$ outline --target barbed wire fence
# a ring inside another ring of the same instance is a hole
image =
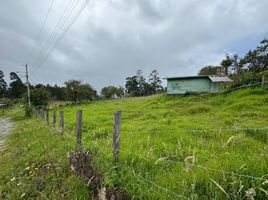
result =
[[[180,131],[199,133],[208,132],[214,133],[215,132],[226,132],[249,131],[264,131],[268,130],[268,126],[258,127],[234,127],[222,129],[202,129],[180,128],[165,130],[156,130],[154,129],[149,131],[135,130],[134,131],[122,130],[121,125],[122,115],[121,111],[114,112],[113,132],[113,136],[112,141],[113,141],[112,148],[108,145],[107,149],[104,151],[112,151],[114,159],[113,158],[113,163],[115,167],[119,165],[120,161],[120,141],[121,137],[120,136],[122,131],[129,133],[151,133],[149,134],[158,133],[177,133]],[[34,115],[36,118],[40,118],[43,123],[50,126],[51,125],[56,129],[60,131],[62,135],[66,132],[70,131],[76,133],[76,137],[77,147],[80,148],[82,147],[82,135],[83,131],[90,132],[90,128],[87,126],[83,126],[82,121],[82,111],[78,110],[76,114],[76,122],[72,124],[65,125],[64,119],[64,115],[63,111],[60,111],[59,118],[59,128],[57,125],[56,116],[59,116],[54,110],[52,117],[52,123],[50,123],[49,110],[35,110]],[[259,181],[264,181],[268,179],[268,174],[265,174],[261,177],[256,177],[251,175],[238,173],[233,171],[226,171],[222,169],[217,169],[201,165],[196,163],[192,163],[189,168],[198,168],[207,171],[211,171],[221,173],[228,175],[235,176],[247,179]],[[184,199],[190,199],[183,194],[179,194],[169,189],[165,188],[158,184],[153,181],[146,178],[137,173],[134,169],[129,170],[137,177],[144,182],[149,184],[158,189],[161,190],[174,197]],[[175,164],[179,164],[185,167],[186,163],[185,162],[169,159],[167,158],[162,161],[169,162]],[[249,84],[248,87],[252,86],[258,84]],[[242,88],[241,86],[237,89]]]

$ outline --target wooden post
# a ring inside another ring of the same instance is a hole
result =
[[[41,118],[43,122],[45,120],[44,111],[45,110],[41,109]]]
[[[59,114],[60,120],[60,124],[61,132],[63,135],[64,131],[64,115],[63,111],[60,111]]]
[[[54,110],[52,116],[53,120],[52,118],[52,122],[54,129],[56,126],[56,112]]]
[[[122,112],[120,111],[118,111],[114,113],[114,124],[113,141],[113,152],[114,160],[114,164],[118,164],[120,160],[120,140],[121,124],[121,120]]]
[[[49,125],[49,111],[50,110],[46,109],[46,124]]]
[[[265,78],[264,74],[262,77],[262,88],[264,88]]]
[[[37,118],[38,116],[38,112],[35,108],[34,113],[34,117]]]
[[[76,136],[77,146],[80,147],[81,147],[82,143],[82,110],[77,110],[76,117]]]

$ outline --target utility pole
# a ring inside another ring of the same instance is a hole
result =
[[[26,80],[27,84],[26,82],[27,86],[28,100],[29,109],[31,107],[30,94],[30,87],[28,77],[29,79],[28,74],[28,68],[27,64],[25,65],[26,69]]]

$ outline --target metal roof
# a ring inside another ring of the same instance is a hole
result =
[[[225,76],[209,76],[209,79],[213,82],[232,82],[232,81],[229,77]]]
[[[232,82],[232,80],[226,76],[222,76],[210,75],[201,75],[197,76],[192,76],[176,77],[171,77],[163,78],[168,80],[177,79],[195,79],[204,78],[208,78],[213,82]]]

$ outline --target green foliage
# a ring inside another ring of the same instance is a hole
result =
[[[7,84],[5,80],[4,79],[4,74],[2,70],[0,70],[0,98],[1,98],[5,97],[7,90],[6,92],[7,88]]]
[[[76,80],[70,80],[66,82],[65,81],[66,89],[66,95],[69,101],[70,100],[74,102],[74,103],[81,102],[84,100],[91,100],[95,98],[96,98],[96,91],[88,84],[84,84],[80,81]]]
[[[256,192],[256,199],[265,198],[265,194],[261,189],[267,190],[267,185],[260,185],[266,180],[257,180],[233,175],[232,172],[237,173],[261,177],[267,173],[268,156],[264,153],[268,147],[267,129],[261,130],[250,129],[256,127],[267,127],[268,109],[266,102],[268,94],[265,90],[258,88],[254,89],[245,89],[226,95],[215,95],[178,97],[163,95],[135,98],[117,99],[106,101],[92,102],[90,105],[86,104],[64,108],[65,118],[68,129],[66,134],[72,134],[75,126],[75,111],[83,108],[84,118],[83,131],[84,129],[83,146],[92,152],[95,167],[105,175],[105,180],[108,185],[118,185],[127,191],[136,199],[178,199],[177,194],[196,199],[226,199],[226,194],[218,187],[221,186],[231,199],[242,199],[250,188],[254,188]],[[121,151],[121,161],[118,173],[114,173],[112,161],[112,151],[113,113],[117,110],[122,110]],[[138,177],[143,177],[172,192],[164,191]],[[197,168],[196,165],[212,168],[220,171]],[[194,155],[195,159],[194,164],[184,160],[190,159]],[[235,127],[246,128],[241,130],[230,130]],[[230,174],[224,174],[222,170],[230,172]],[[72,137],[75,142],[74,133]]]
[[[12,81],[9,85],[8,93],[8,97],[12,99],[17,99],[21,97],[23,93],[27,92],[26,91],[26,87],[25,84],[24,85],[20,78],[15,72],[11,72],[10,75],[10,80]]]
[[[205,66],[207,67],[203,67],[199,72],[198,75],[223,75],[222,68],[219,66]]]
[[[199,75],[228,75],[232,78],[234,82],[232,87],[236,87],[247,84],[258,83],[260,82],[263,74],[267,79],[267,74],[264,72],[268,70],[268,40],[264,38],[256,48],[251,50],[243,57],[239,58],[237,54],[231,55],[227,55],[221,62],[221,67],[215,66],[209,66],[205,67],[200,70]]]
[[[126,93],[130,96],[145,96],[154,94],[160,91],[163,91],[163,88],[161,84],[162,82],[160,76],[159,78],[159,74],[156,69],[152,71],[149,77],[149,82],[146,82],[146,80],[143,76],[143,74],[142,70],[138,70],[135,76],[129,77],[126,78],[126,83],[125,85],[126,89]]]
[[[81,180],[69,171],[69,164],[66,153],[74,149],[75,147],[70,139],[61,137],[60,134],[47,127],[43,126],[39,120],[27,119],[23,119],[23,112],[17,109],[8,114],[16,121],[15,129],[11,134],[6,137],[7,147],[6,149],[1,151],[0,162],[0,199],[53,199],[57,200],[64,199],[89,199],[87,188]]]
[[[122,87],[118,87],[118,88],[114,86],[108,86],[103,88],[102,87],[101,94],[102,96],[107,99],[114,98],[116,98],[114,97],[120,98],[124,96],[124,88]]]
[[[268,109],[268,92],[260,88],[244,89],[228,94],[180,97],[164,95],[157,95],[145,97],[105,100],[55,109],[56,111],[63,110],[66,123],[64,137],[60,137],[52,130],[42,126],[39,120],[26,120],[19,123],[17,128],[8,140],[11,147],[0,160],[0,168],[5,170],[0,171],[0,193],[10,197],[18,197],[23,193],[37,195],[26,198],[32,198],[62,199],[61,194],[66,194],[63,199],[84,199],[88,198],[86,190],[78,179],[72,176],[68,170],[67,152],[75,149],[75,114],[78,109],[83,109],[83,147],[89,150],[93,156],[94,167],[104,175],[106,184],[119,186],[129,193],[135,199],[181,199],[181,195],[191,199],[245,199],[250,191],[254,190],[256,194],[255,199],[265,199],[268,187],[267,176],[268,156],[267,152],[268,146],[267,129],[252,129],[256,128],[267,127]],[[121,162],[117,171],[114,170],[112,149],[113,113],[117,110],[122,110],[121,144],[120,157]],[[29,181],[25,168],[29,166],[30,160],[40,168],[46,164],[52,163],[57,172],[51,171],[39,178],[34,175]],[[257,177],[264,177],[260,180],[236,175],[241,174]],[[14,177],[18,177],[18,182],[9,181]],[[21,187],[15,185],[22,181]],[[38,184],[40,180],[45,180],[42,184]],[[41,190],[36,185],[42,185]],[[14,161],[14,157],[19,158]],[[54,185],[53,189],[49,185]]]
[[[31,102],[33,106],[39,108],[43,107],[47,107],[49,98],[49,93],[46,88],[42,87],[38,87],[40,88],[35,88],[32,90],[31,91]],[[26,94],[25,96],[25,104],[27,104],[28,100],[28,98]]]

